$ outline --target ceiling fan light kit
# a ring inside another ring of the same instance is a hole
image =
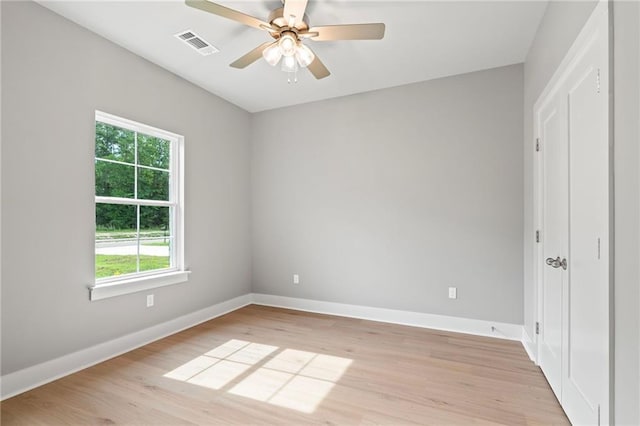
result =
[[[315,58],[314,53],[298,39],[293,31],[283,31],[278,41],[273,43],[261,52],[268,65],[275,66],[281,61],[281,70],[288,73],[297,73],[299,67],[305,68],[311,64]],[[294,75],[294,82],[297,81],[297,75]],[[291,82],[291,77],[288,81]]]
[[[275,66],[281,61],[281,70],[285,72],[294,74],[293,82],[297,82],[297,72],[299,67],[304,68],[311,64],[315,58],[314,53],[297,38],[296,34],[292,31],[283,31],[280,35],[279,39],[263,50],[262,54],[264,59],[270,66]],[[287,81],[291,82],[291,75]]]
[[[262,56],[268,64],[275,67],[280,62],[281,70],[295,75],[294,81],[297,81],[297,72],[299,68],[307,68],[317,80],[331,75],[329,71],[309,47],[302,43],[303,38],[316,41],[355,40],[379,40],[384,37],[385,27],[384,23],[336,25],[332,26],[310,27],[305,12],[308,0],[283,0],[284,6],[271,12],[267,22],[227,7],[205,0],[185,0],[186,5],[213,14],[268,32],[275,41],[264,43],[243,56],[231,64],[232,67],[242,69],[255,62]]]

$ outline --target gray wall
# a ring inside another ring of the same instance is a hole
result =
[[[640,280],[639,261],[639,200],[640,195],[638,170],[640,165],[638,148],[639,132],[639,92],[640,66],[639,62],[640,40],[640,15],[638,2],[615,2],[613,6],[614,38],[614,128],[615,232],[614,285],[615,323],[614,386],[615,402],[614,409],[616,425],[640,425],[640,416],[638,412],[639,391],[639,305],[638,284]],[[524,138],[525,144],[525,192],[525,277],[524,281],[525,303],[525,326],[532,337],[533,332],[535,289],[532,277],[531,253],[534,230],[532,220],[533,105],[549,80],[595,7],[596,1],[583,2],[550,2],[524,66],[525,112]]]
[[[32,2],[2,2],[2,226],[2,375],[132,332],[249,292],[251,283],[250,269],[249,114]],[[93,281],[94,211],[93,141],[95,108],[184,135],[186,155],[186,236],[185,259],[192,272],[188,283],[154,290],[156,305],[145,309],[145,292],[89,303],[87,287]]]
[[[523,323],[522,269],[522,65],[516,65],[256,114],[252,116],[253,291],[263,293],[513,323]],[[447,286],[458,286],[458,300],[447,299]],[[301,284],[292,284],[293,273],[300,274]]]
[[[614,82],[615,88],[614,121],[615,236],[615,410],[617,425],[640,425],[639,389],[640,381],[640,353],[638,332],[640,325],[639,287],[640,283],[640,139],[640,2],[617,1],[613,3],[614,11]]]

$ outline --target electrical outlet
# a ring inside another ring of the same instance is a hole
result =
[[[457,299],[457,288],[455,287],[449,287],[448,292],[449,292],[448,294],[450,299]]]
[[[298,274],[294,274],[293,277],[293,284],[298,284],[300,283],[300,279]]]
[[[152,294],[148,295],[147,294],[146,305],[147,307],[151,307],[154,306],[154,295]]]

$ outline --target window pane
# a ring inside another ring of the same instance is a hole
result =
[[[171,266],[170,262],[173,242],[170,226],[170,207],[140,206],[140,271],[145,271],[168,268]]]
[[[165,269],[170,267],[170,256],[173,238],[169,237],[164,238],[146,238],[140,240],[140,271],[146,271],[158,269]]]
[[[119,164],[96,160],[95,163],[95,186],[97,196],[106,196],[130,198],[134,198],[134,179],[135,167],[133,166]]]
[[[96,203],[96,278],[104,278],[137,272],[137,206]]]
[[[158,206],[140,206],[140,238],[162,238],[171,236],[170,223],[170,207]]]
[[[137,222],[136,211],[137,207],[134,205],[122,205],[116,204],[96,203],[96,240],[110,240],[128,238],[136,238],[136,228]]]
[[[95,154],[96,158],[108,159],[130,163],[134,163],[135,159],[135,132],[100,122],[96,122],[96,147]]]
[[[142,168],[137,168],[138,172],[138,199],[160,200],[169,201],[169,172],[160,171]]]
[[[170,141],[138,133],[138,164],[153,167],[165,169],[169,169],[170,159]]]

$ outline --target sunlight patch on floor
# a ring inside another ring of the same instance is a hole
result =
[[[279,351],[279,347],[233,339],[189,361],[164,375],[166,377],[217,390],[230,386],[227,391],[231,394],[307,413],[313,413],[352,363],[351,359],[286,348]]]
[[[230,361],[223,360],[219,362],[199,373],[187,380],[190,383],[217,390],[222,388],[234,379],[249,369],[250,365],[243,364]]]
[[[277,392],[282,388],[293,378],[292,374],[271,370],[264,368],[260,368],[254,372],[228,391],[233,394],[250,398],[260,401],[267,401]]]
[[[185,381],[205,370],[216,363],[221,360],[215,358],[211,358],[207,356],[199,356],[168,373],[163,376],[165,377]]]
[[[245,347],[250,344],[250,342],[239,340],[233,339],[213,349],[204,355],[217,358],[224,358]]]

